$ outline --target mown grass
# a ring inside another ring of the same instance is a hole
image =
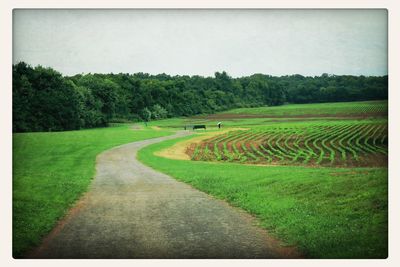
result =
[[[115,146],[135,141],[167,135],[171,132],[163,131],[157,131],[150,129],[134,130],[128,125],[121,125],[115,127],[65,132],[41,133],[22,133],[13,134],[13,257],[20,257],[29,249],[39,244],[41,238],[51,230],[57,221],[61,218],[72,204],[86,191],[95,171],[95,159],[97,154]]]
[[[387,208],[387,168],[343,168],[339,169],[331,168],[315,168],[288,166],[272,166],[268,167],[252,166],[246,166],[230,163],[213,163],[193,161],[174,160],[155,156],[154,152],[167,147],[183,139],[171,140],[149,146],[139,151],[138,158],[147,165],[172,176],[218,198],[226,200],[233,205],[240,207],[256,216],[264,227],[287,244],[297,246],[306,258],[386,258],[388,249]]]
[[[289,116],[312,115],[328,115],[341,114],[345,115],[354,114],[359,114],[366,113],[364,114],[377,113],[383,113],[387,112],[388,106],[387,100],[382,101],[380,100],[378,101],[366,101],[348,102],[326,103],[298,104],[290,104],[279,106],[268,107],[246,108],[240,108],[227,111],[220,113],[222,114],[226,113],[233,114],[247,114],[279,116],[285,115]]]
[[[174,118],[149,122],[147,126],[157,126],[167,128],[183,129],[184,125],[203,124],[207,125],[207,129],[217,129],[217,122],[222,122],[223,128],[228,127],[251,127],[275,124],[294,123],[309,123],[321,121],[334,121],[338,119],[331,115],[340,116],[342,120],[345,118],[350,121],[356,121],[353,115],[362,116],[367,116],[363,119],[371,120],[374,116],[375,119],[385,120],[388,108],[388,104],[387,100],[369,101],[347,102],[327,103],[297,104],[289,104],[280,106],[233,109],[217,114],[217,117],[204,115],[200,116]],[[250,115],[271,116],[271,118],[243,118],[242,115]],[[224,117],[224,114],[235,114],[239,117],[232,116]]]

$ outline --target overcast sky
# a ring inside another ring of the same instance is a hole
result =
[[[275,75],[300,74],[309,76],[319,75],[323,73],[361,75],[387,75],[387,14],[385,10],[15,10],[13,40],[14,49],[13,62],[24,61],[34,66],[38,65],[49,66],[67,75],[79,73],[128,73],[145,72],[153,74],[161,73],[211,76],[216,71],[226,70],[233,77],[249,75],[256,73]]]

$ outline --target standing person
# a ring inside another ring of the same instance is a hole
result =
[[[221,127],[221,122],[217,122],[219,123],[217,125],[219,130]]]

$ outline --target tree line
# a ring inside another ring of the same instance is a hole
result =
[[[279,77],[261,74],[237,78],[232,78],[225,72],[216,72],[214,77],[190,76],[171,76],[166,74],[152,75],[144,73],[130,74],[126,73],[112,74],[79,74],[72,76],[65,76],[53,69],[40,66],[33,67],[23,62],[13,65],[13,132],[50,131],[58,131],[105,126],[111,122],[136,121],[146,121],[171,117],[188,116],[199,114],[209,114],[234,108],[282,105],[287,102],[292,103],[306,103],[352,101],[388,99],[388,76],[370,76],[332,75],[324,74],[320,76],[308,77],[300,75],[292,75]]]

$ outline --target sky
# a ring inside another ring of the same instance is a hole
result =
[[[238,77],[261,73],[277,76],[296,74],[307,76],[313,76],[325,73],[340,75],[359,75],[374,76],[387,74],[387,11],[382,9],[371,10],[190,10],[50,10],[13,10],[13,64],[23,61],[33,66],[40,65],[53,68],[65,75],[72,75],[80,73],[135,73],[140,72],[156,74],[213,76],[216,71],[226,71],[231,77]]]

